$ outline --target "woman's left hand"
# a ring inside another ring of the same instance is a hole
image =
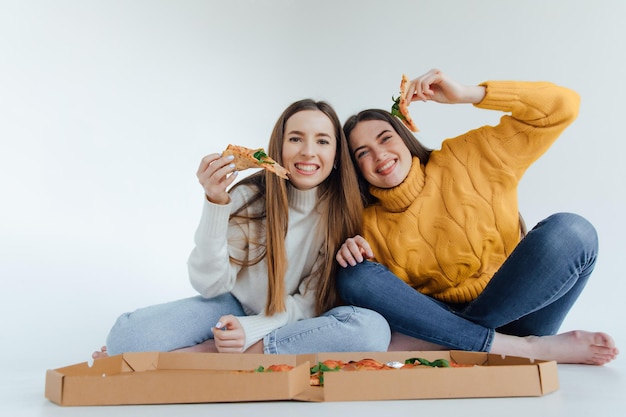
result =
[[[220,317],[219,321],[213,329],[214,338],[216,349],[221,353],[242,353],[245,343],[245,333],[240,323],[235,316],[230,315]]]
[[[337,262],[344,268],[349,265],[354,266],[358,263],[360,263],[367,259],[374,257],[372,250],[368,242],[361,235],[356,235],[355,237],[347,239],[338,251],[336,257]]]

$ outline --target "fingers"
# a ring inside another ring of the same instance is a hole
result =
[[[409,86],[407,101],[411,102],[412,101],[427,101],[429,97],[427,94],[431,93],[430,86],[422,86],[422,83],[414,79],[415,83]]]
[[[245,334],[237,318],[231,315],[227,315],[220,318],[213,329],[215,345],[219,353],[242,353],[245,343]]]
[[[435,94],[434,85],[439,83],[443,80],[443,75],[441,71],[437,69],[431,69],[430,71],[412,80],[407,88],[405,99],[409,101],[418,101],[416,100],[426,101],[433,98]]]
[[[348,238],[337,252],[336,257],[337,262],[343,267],[354,266],[358,263],[360,263],[369,258],[373,258],[373,252],[368,242],[361,236],[359,235],[352,238]]]
[[[219,154],[211,154],[206,156],[202,159],[197,172],[197,178],[204,189],[207,197],[211,202],[218,204],[227,204],[230,200],[226,191],[229,186],[233,183],[237,175],[236,167],[232,162],[234,157],[231,155],[224,157]]]
[[[196,175],[199,177],[206,171],[210,164],[221,156],[221,154],[215,153],[203,157],[198,168]]]
[[[241,325],[236,317],[232,315],[221,316],[213,329],[218,329],[223,331],[241,329]]]

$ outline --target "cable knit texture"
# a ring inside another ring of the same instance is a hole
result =
[[[574,91],[545,82],[491,81],[481,84],[486,86],[486,96],[476,107],[506,112],[497,126],[485,126],[443,142],[441,148],[432,152],[429,162],[424,167],[415,157],[410,173],[403,183],[392,189],[371,188],[371,193],[381,201],[366,209],[364,216],[364,235],[371,245],[377,260],[387,266],[395,274],[421,292],[447,302],[456,303],[469,302],[477,297],[519,242],[520,233],[518,213],[517,186],[526,169],[546,151],[564,130],[577,117],[580,98]]]

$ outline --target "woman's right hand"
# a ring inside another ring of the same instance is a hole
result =
[[[370,259],[374,257],[372,250],[368,242],[360,235],[356,235],[355,237],[347,239],[338,251],[336,257],[337,262],[344,268],[349,265],[354,266],[358,263],[362,262],[366,259]]]
[[[201,162],[196,175],[205,192],[207,199],[211,202],[217,204],[226,204],[230,202],[230,197],[226,190],[234,181],[237,175],[233,161],[234,157],[231,155],[224,157],[216,153],[205,156]]]
[[[245,333],[240,323],[236,317],[232,315],[225,315],[227,316],[222,316],[212,330],[214,336],[215,346],[219,353],[242,353],[245,343]]]

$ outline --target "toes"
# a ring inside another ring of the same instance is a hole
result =
[[[108,355],[107,348],[106,346],[102,346],[100,351],[96,351],[91,354],[93,355],[91,355],[93,359],[97,359],[105,357],[109,356]]]
[[[594,334],[593,342],[595,345],[602,346],[609,348],[614,348],[615,346],[615,342],[613,338],[607,334],[602,332],[598,332]]]

